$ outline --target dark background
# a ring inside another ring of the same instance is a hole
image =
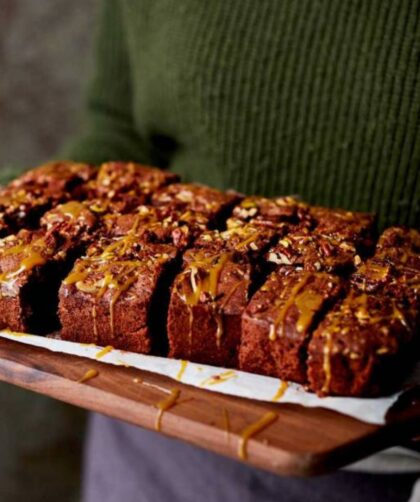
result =
[[[95,17],[100,0],[71,1],[67,0],[0,0],[0,169],[4,175],[8,169],[22,169],[34,166],[57,155],[58,149],[78,131],[83,102],[82,98],[91,67],[91,48],[95,23]],[[5,384],[0,384],[0,502],[75,501],[79,499],[80,459],[85,414],[77,409]]]

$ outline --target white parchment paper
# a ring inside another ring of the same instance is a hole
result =
[[[154,356],[138,354],[114,349],[106,351],[101,347],[90,344],[82,344],[28,334],[15,333],[8,330],[1,330],[0,336],[18,342],[47,349],[54,352],[59,352],[99,360],[104,363],[128,366],[167,376],[183,383],[230,395],[270,402],[293,403],[309,407],[318,407],[327,408],[372,424],[385,424],[385,414],[397,400],[400,393],[396,393],[390,396],[377,398],[319,397],[304,390],[300,384],[290,383],[282,394],[279,390],[285,387],[281,380],[275,378],[257,375],[240,371]],[[419,367],[411,378],[411,382],[420,383]]]

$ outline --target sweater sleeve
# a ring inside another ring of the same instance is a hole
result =
[[[84,126],[80,135],[72,140],[61,153],[61,157],[84,162],[98,163],[108,160],[132,160],[146,163],[150,162],[150,153],[148,145],[136,132],[133,121],[131,75],[126,36],[124,29],[123,16],[119,0],[104,0],[100,18],[99,29],[96,42],[96,53],[94,73],[88,91],[84,122]]]

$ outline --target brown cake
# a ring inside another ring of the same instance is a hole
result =
[[[34,169],[27,172],[10,183],[0,191],[0,235],[4,236],[15,232],[22,228],[34,228],[39,224],[39,219],[44,212],[58,204],[69,200],[83,198],[85,194],[86,183],[96,175],[96,169],[86,164],[62,161],[47,164]]]
[[[179,180],[178,175],[152,167],[132,162],[108,162],[101,165],[96,179],[90,183],[90,198],[93,202],[92,209],[100,213],[107,212],[124,213],[134,211],[138,206],[148,202],[152,193],[159,188]]]
[[[411,321],[413,313],[404,303],[393,297],[379,294],[371,295],[352,289],[347,297],[330,312],[326,316],[314,333],[309,345],[308,376],[311,389],[320,395],[375,396],[395,388],[400,381],[401,374],[409,369],[410,349],[415,341],[416,334]]]
[[[373,294],[379,293],[391,296],[411,305],[417,313],[416,325],[420,326],[420,232],[413,229],[407,229],[399,227],[393,227],[386,230],[381,236],[377,244],[375,253],[373,257],[360,265],[351,278],[352,284],[361,291]]]
[[[241,316],[260,274],[258,259],[270,243],[274,235],[272,229],[258,228],[248,224],[244,226],[221,232],[217,231],[207,231],[196,240],[195,246],[184,255],[184,269],[177,277],[172,289],[168,320],[169,356],[223,366],[237,366],[239,344],[241,333]]]
[[[235,203],[241,199],[241,195],[233,191],[224,192],[199,184],[188,184],[179,183],[170,185],[159,190],[152,196],[152,205],[160,207],[165,207],[170,210],[183,212],[188,211],[195,213],[199,213],[207,217],[212,227],[216,227],[223,224]]]
[[[0,324],[1,328],[37,333],[48,332],[58,328],[56,312],[58,291],[61,280],[67,273],[75,258],[83,249],[85,244],[91,237],[96,224],[96,218],[80,203],[72,201],[56,208],[44,216],[41,229],[34,231],[22,230],[17,233],[0,240]]]
[[[80,258],[62,284],[59,295],[59,314],[62,327],[62,339],[85,343],[93,343],[141,353],[149,353],[154,349],[161,349],[160,343],[163,336],[170,277],[170,267],[174,262],[177,252],[173,246],[162,244],[141,245],[134,233],[126,236],[112,239],[101,239],[91,246],[84,257]]]
[[[58,328],[60,319],[63,339],[145,353],[158,353],[207,364],[242,368],[243,370],[307,384],[320,395],[368,396],[380,394],[395,386],[420,347],[420,234],[418,230],[396,227],[386,229],[375,245],[375,218],[370,214],[310,206],[292,197],[267,198],[220,191],[202,185],[179,183],[177,175],[131,162],[107,162],[99,170],[84,164],[56,162],[28,172],[0,191],[0,235],[13,234],[0,240],[0,327],[43,334]]]
[[[265,283],[252,298],[243,315],[242,324],[242,336],[239,355],[240,368],[245,371],[267,375],[302,383],[306,382],[306,366],[307,348],[313,327],[329,306],[335,301],[342,290],[342,282],[338,277],[322,272],[310,272],[289,267],[283,267],[271,274]]]
[[[169,357],[187,359],[193,361],[222,366],[237,366],[237,351],[241,334],[241,315],[248,301],[252,270],[249,261],[244,256],[236,256],[231,252],[224,250],[217,251],[213,248],[207,249],[188,250],[184,257],[185,266],[183,270],[176,278],[172,289],[168,317]]]

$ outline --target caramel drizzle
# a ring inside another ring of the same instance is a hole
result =
[[[294,303],[297,296],[307,283],[310,277],[310,274],[304,274],[300,279],[297,284],[293,287],[287,300],[282,307],[277,317],[270,327],[269,336],[270,341],[275,341],[277,337],[279,330],[283,335],[284,328],[284,324],[285,318],[289,309]],[[281,304],[284,299],[284,295],[280,295],[277,305]]]
[[[214,385],[222,383],[227,381],[235,377],[237,377],[236,372],[233,370],[228,370],[224,372],[217,375],[215,375],[206,379],[201,382],[200,386]]]
[[[181,391],[176,388],[170,389],[170,395],[163,400],[157,403],[156,407],[158,408],[158,412],[156,417],[155,426],[156,431],[161,431],[162,417],[164,412],[167,411],[177,404],[176,403],[180,395]]]
[[[176,380],[181,381],[188,364],[188,361],[184,360],[181,360],[180,363],[180,368],[176,376]]]
[[[260,432],[272,424],[277,420],[278,416],[275,412],[268,412],[259,419],[259,420],[247,426],[241,433],[241,438],[239,443],[238,452],[238,457],[245,461],[248,457],[247,447],[249,439],[253,437]]]
[[[300,312],[299,317],[297,321],[296,328],[299,333],[301,333],[308,329],[312,322],[314,315],[322,306],[324,302],[323,296],[309,289],[305,290],[296,297],[296,305]]]
[[[36,266],[45,264],[47,260],[45,256],[40,252],[44,251],[46,253],[51,254],[53,250],[49,250],[44,239],[40,238],[27,244],[20,243],[10,248],[2,250],[0,249],[2,256],[7,256],[22,253],[24,253],[24,257],[21,261],[19,265],[15,270],[4,272],[0,274],[0,282],[5,283],[13,279],[23,271],[31,270]]]
[[[85,372],[85,374],[78,380],[76,381],[79,383],[84,383],[98,376],[99,374],[99,372],[95,369],[90,369]]]
[[[189,308],[189,321],[190,325],[188,334],[189,338],[190,354],[191,356],[193,340],[192,338],[193,332],[193,307],[199,304],[202,293],[208,293],[214,303],[217,293],[217,288],[220,276],[224,266],[232,258],[232,253],[223,253],[219,255],[206,258],[198,259],[191,263],[183,274],[189,274],[190,291],[185,291],[185,287],[182,291],[177,291],[182,300]],[[213,306],[216,322],[216,345],[220,349],[220,342],[223,335],[223,325],[217,305],[215,303]],[[199,272],[204,272],[205,277],[200,277]]]
[[[82,203],[75,201],[69,201],[69,202],[59,205],[56,209],[64,215],[69,217],[75,219],[79,218],[81,216],[84,209],[84,205]]]
[[[141,215],[138,215],[134,222],[133,227],[127,235],[115,241],[107,246],[102,253],[96,256],[87,257],[79,261],[74,269],[63,282],[68,285],[75,284],[79,290],[91,293],[96,293],[95,301],[100,300],[105,294],[110,289],[114,291],[109,300],[109,317],[111,336],[114,336],[115,329],[114,316],[115,306],[122,294],[126,291],[135,283],[137,279],[135,271],[146,266],[150,263],[160,258],[151,256],[150,261],[134,260],[124,260],[122,259],[133,245],[137,243],[135,236]],[[103,278],[92,285],[85,282],[91,272],[96,270],[103,273]],[[97,307],[95,302],[92,308],[93,328],[96,339],[98,339],[97,314]],[[112,271],[113,266],[118,271]]]
[[[288,383],[285,381],[281,381],[277,390],[275,394],[272,399],[273,402],[276,402],[282,398],[286,391],[288,387]]]
[[[98,352],[95,357],[97,358],[95,359],[100,359],[113,350],[113,347],[110,345],[108,345]]]
[[[199,259],[191,263],[185,273],[190,273],[191,292],[182,294],[182,299],[190,306],[194,306],[198,304],[202,293],[208,293],[213,300],[216,298],[219,279],[221,273],[224,266],[233,255],[230,253],[225,253],[207,258]],[[200,279],[198,272],[199,270],[205,273],[204,277]]]

